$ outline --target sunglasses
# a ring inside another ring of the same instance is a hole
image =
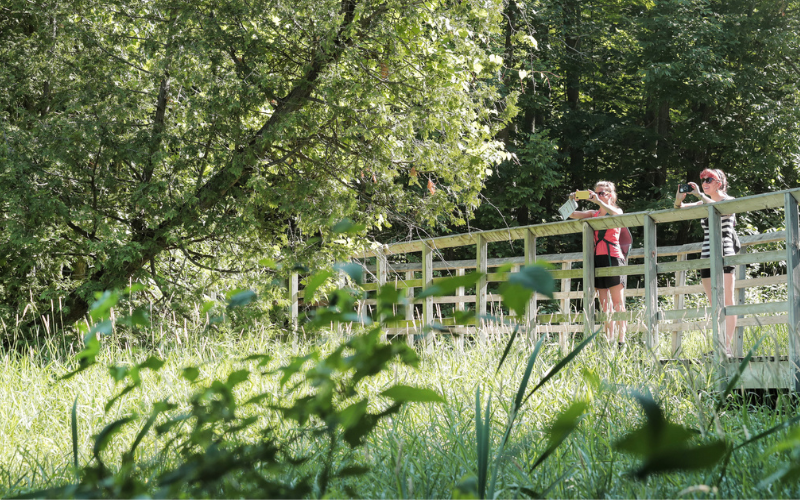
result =
[[[707,184],[711,184],[709,183],[714,182],[718,180],[712,177],[701,178],[702,183]]]
[[[595,193],[599,196],[603,196],[608,195],[611,193],[609,192],[603,191],[599,191]]]

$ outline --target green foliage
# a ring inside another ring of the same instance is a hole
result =
[[[284,300],[279,282],[288,275],[287,261],[298,261],[319,269],[361,247],[360,235],[401,222],[418,225],[463,218],[456,206],[476,207],[487,168],[507,155],[494,135],[513,114],[513,97],[503,99],[495,87],[475,77],[488,73],[486,35],[499,32],[500,2],[447,3],[400,0],[376,3],[342,0],[275,2],[190,3],[93,0],[67,5],[12,0],[0,18],[0,87],[9,90],[0,96],[0,182],[4,194],[0,220],[0,283],[4,318],[12,317],[31,299],[39,310],[55,308],[57,317],[69,326],[84,316],[96,292],[121,289],[132,281],[144,283],[152,299],[183,311],[179,297],[216,301],[233,281],[264,284],[254,292],[277,301]],[[432,188],[417,188],[422,177]]]
[[[715,440],[706,444],[692,446],[688,443],[700,432],[689,430],[682,426],[668,422],[665,418],[660,407],[649,397],[635,393],[634,396],[642,407],[646,416],[646,422],[642,427],[628,434],[616,443],[617,448],[621,451],[639,456],[644,460],[642,466],[633,472],[634,477],[641,479],[651,474],[677,470],[707,469],[718,463],[728,451],[728,446],[723,440]]]

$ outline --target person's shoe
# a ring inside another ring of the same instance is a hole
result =
[[[617,343],[618,349],[621,351],[625,350],[627,346],[627,343],[623,341]]]

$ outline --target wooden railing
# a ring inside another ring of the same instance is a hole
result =
[[[393,334],[413,333],[435,321],[444,325],[453,324],[452,319],[435,314],[435,307],[453,303],[455,309],[463,309],[465,304],[473,303],[478,317],[485,316],[490,305],[500,300],[499,295],[488,293],[488,283],[507,280],[507,274],[488,272],[493,268],[507,264],[521,266],[540,260],[562,267],[552,272],[554,278],[560,280],[561,290],[554,295],[560,306],[557,313],[539,314],[538,303],[549,298],[533,295],[525,318],[519,318],[519,322],[529,327],[529,332],[559,332],[562,337],[570,332],[595,330],[599,320],[609,319],[595,312],[593,276],[644,275],[644,288],[626,290],[626,296],[643,297],[643,312],[612,313],[609,318],[630,320],[629,331],[643,331],[646,345],[651,349],[657,347],[660,331],[672,332],[671,353],[680,351],[682,331],[710,328],[716,346],[724,345],[726,315],[737,315],[739,328],[735,350],[742,355],[742,327],[769,324],[787,324],[789,332],[789,360],[797,366],[800,347],[800,239],[798,235],[798,203],[800,188],[688,208],[635,213],[455,235],[384,245],[376,243],[373,249],[357,256],[374,282],[363,284],[364,290],[373,290],[390,280],[413,295],[414,288],[425,289],[436,282],[435,273],[463,274],[467,270],[478,270],[483,274],[472,296],[458,289],[453,297],[424,298],[420,317],[414,317],[414,308],[408,308],[406,322],[388,326]],[[743,248],[755,250],[758,244],[786,242],[786,250],[741,252],[737,255],[722,258],[721,216],[777,208],[785,209],[786,230],[755,235],[739,235]],[[594,269],[594,231],[619,227],[643,227],[643,246],[630,251],[629,266]],[[667,247],[657,247],[656,225],[709,218],[711,255],[709,259],[687,259],[688,255],[700,252],[701,243]],[[686,285],[686,271],[710,268],[713,289],[709,308],[685,309],[684,295],[704,292],[701,285]],[[536,255],[536,239],[577,233],[582,234],[583,252],[555,255]],[[787,283],[787,300],[767,303],[744,304],[744,292],[746,288]],[[786,261],[787,274],[783,275],[745,279],[746,264]],[[722,266],[738,266],[736,287],[739,304],[724,307]],[[523,241],[523,255],[504,259],[487,259],[488,243]],[[440,250],[475,245],[475,259],[466,261],[435,260]],[[296,318],[302,293],[295,275],[291,281],[292,315]],[[421,264],[390,263],[391,256],[420,252]],[[675,285],[658,288],[657,276],[665,273],[674,273]],[[659,310],[659,296],[673,296],[675,307],[669,311]],[[570,302],[579,298],[586,307],[579,311],[572,309]],[[582,280],[581,291],[571,291],[571,280]],[[572,269],[575,262],[582,262],[582,269]],[[369,308],[371,302],[368,298],[361,306]],[[478,335],[484,334],[484,328],[478,328]]]

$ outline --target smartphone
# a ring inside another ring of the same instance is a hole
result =
[[[590,199],[592,193],[588,190],[579,190],[575,192],[576,196],[576,199],[582,199],[586,200]]]
[[[679,193],[689,193],[693,191],[693,188],[688,184],[680,184],[679,189]]]

